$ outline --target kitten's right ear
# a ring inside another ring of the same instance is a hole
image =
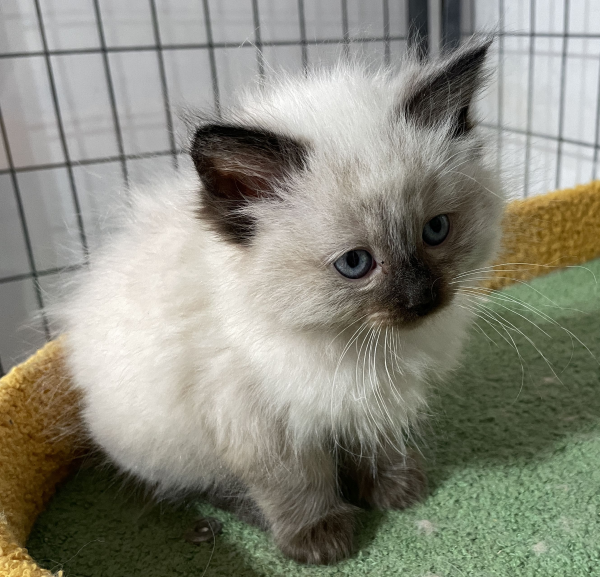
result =
[[[202,206],[200,216],[211,223],[214,229],[228,240],[240,244],[248,244],[253,236],[256,222],[242,209],[255,201],[276,197],[278,189],[292,173],[300,171],[306,166],[307,148],[295,139],[265,130],[234,125],[214,123],[199,127],[195,132],[191,149],[191,156],[203,186]]]

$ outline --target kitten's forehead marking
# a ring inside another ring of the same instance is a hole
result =
[[[414,254],[420,244],[422,228],[427,221],[437,215],[444,205],[443,200],[435,199],[438,194],[436,181],[434,177],[422,175],[418,178],[393,179],[365,196],[360,203],[367,234],[375,246],[384,252],[383,259],[388,258],[392,261],[402,261]]]

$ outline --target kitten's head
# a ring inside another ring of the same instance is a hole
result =
[[[357,66],[341,65],[333,71],[314,73],[305,78],[284,80],[245,97],[240,106],[220,120],[197,127],[192,145],[192,157],[202,183],[199,217],[239,254],[239,271],[252,291],[256,306],[276,316],[278,321],[292,327],[342,327],[360,320],[411,328],[453,304],[458,274],[484,265],[494,254],[498,244],[503,201],[483,157],[482,141],[475,128],[470,105],[482,81],[485,59],[491,40],[472,41],[446,59],[424,64],[407,58],[399,75],[383,72],[372,74]]]

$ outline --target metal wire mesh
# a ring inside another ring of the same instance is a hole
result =
[[[229,101],[233,87],[255,75],[264,79],[274,66],[303,70],[320,60],[327,61],[362,50],[376,62],[390,64],[404,52],[409,30],[427,33],[427,24],[438,18],[442,24],[432,44],[455,43],[458,29],[463,37],[483,29],[497,31],[496,78],[480,106],[485,125],[497,147],[497,162],[516,195],[526,196],[596,178],[598,169],[600,98],[600,3],[590,0],[234,0],[2,0],[0,10],[0,373],[52,336],[45,315],[25,324],[32,311],[45,309],[59,271],[64,274],[83,266],[103,231],[94,209],[110,204],[110,191],[129,187],[148,179],[149,167],[164,171],[176,170],[186,162],[176,135],[181,128],[176,111],[181,102],[213,106],[217,111]],[[88,116],[78,116],[78,106],[88,110]]]
[[[496,134],[498,166],[516,197],[524,197],[589,181],[597,177],[598,167],[600,97],[600,4],[591,0],[529,0],[523,3],[512,0],[495,0],[491,1],[463,0],[463,8],[468,15],[463,21],[463,36],[482,29],[494,29],[497,34],[497,68],[491,90],[482,103],[485,127]]]
[[[85,2],[46,0],[8,0],[0,6],[0,27],[4,27],[6,42],[0,42],[0,85],[11,88],[0,91],[0,230],[0,242],[6,245],[0,255],[0,339],[0,373],[52,336],[43,308],[52,296],[52,280],[85,265],[90,247],[95,241],[82,184],[82,169],[92,174],[104,167],[118,168],[120,188],[135,185],[134,162],[167,158],[175,171],[183,159],[176,138],[173,62],[185,52],[192,67],[187,74],[202,73],[210,85],[210,99],[200,102],[220,110],[224,96],[228,96],[232,82],[223,82],[228,64],[240,58],[246,67],[251,67],[248,51],[254,52],[255,71],[262,80],[268,73],[267,51],[298,49],[297,63],[284,62],[284,67],[304,69],[323,57],[320,51],[329,47],[345,56],[360,47],[372,47],[371,56],[388,64],[404,50],[408,14],[406,0],[331,0],[322,3],[315,0],[201,0],[185,2],[187,14],[167,0],[139,0],[121,4],[111,0],[89,0]],[[163,146],[132,146],[132,122],[125,105],[123,73],[136,73],[123,59],[139,55],[154,60],[142,83],[158,80],[162,112],[154,109],[155,122],[164,131]],[[75,123],[69,91],[63,87],[70,66],[77,68],[70,81],[83,85],[87,80],[82,59],[103,76],[95,91],[104,93],[108,109],[106,130],[114,140],[111,153],[99,155],[86,150],[76,141],[91,127]],[[17,70],[26,62],[32,63],[27,75],[43,72],[44,80],[37,78],[36,83],[51,110],[40,123],[27,118],[19,124],[14,118],[15,96],[26,92],[29,79]],[[31,141],[36,130],[41,132],[52,150],[41,154],[22,154],[24,133]],[[64,214],[54,215],[42,206],[43,196],[60,195],[47,201],[67,207]],[[185,33],[185,19],[192,19],[197,25],[192,34],[177,35],[169,19],[174,19]],[[46,254],[61,248],[52,246],[56,235],[56,244],[68,244],[67,257]],[[36,320],[22,324],[35,309],[43,312]],[[286,18],[287,36],[276,29]],[[120,39],[117,34],[119,26],[127,28]],[[130,12],[121,12],[125,4],[130,5]]]

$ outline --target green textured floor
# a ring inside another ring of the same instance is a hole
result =
[[[145,504],[109,472],[82,471],[60,491],[34,529],[29,542],[30,554],[47,569],[65,569],[67,576],[203,576],[209,576],[384,575],[457,577],[497,575],[568,576],[600,575],[600,369],[588,351],[565,331],[542,318],[523,313],[551,336],[547,337],[526,319],[513,314],[508,320],[529,336],[556,368],[560,382],[527,340],[513,334],[526,368],[523,382],[520,361],[515,351],[485,322],[479,322],[496,344],[474,330],[462,369],[455,374],[440,395],[428,435],[427,464],[431,493],[424,503],[406,512],[366,513],[361,517],[357,554],[350,560],[328,568],[302,567],[282,558],[266,535],[202,504],[180,508]],[[526,300],[575,334],[600,359],[600,291],[590,271],[600,280],[600,260],[586,267],[562,271],[501,293]],[[225,529],[214,544],[190,545],[181,538],[199,509],[223,520]]]

